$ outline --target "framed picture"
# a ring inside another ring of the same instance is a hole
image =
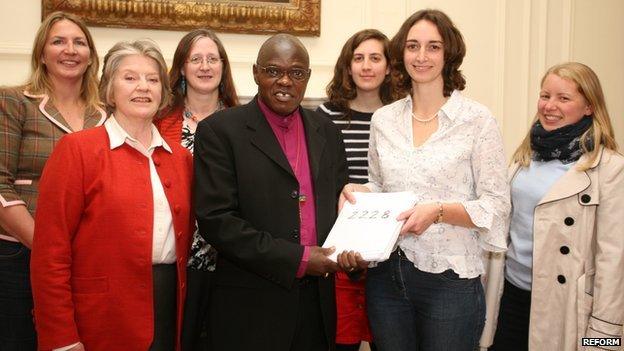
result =
[[[251,33],[258,34],[284,32],[302,36],[320,36],[320,14],[321,0],[274,0],[258,1],[244,0],[234,1],[212,0],[49,0],[42,0],[42,18],[55,11],[64,11],[80,16],[88,25],[110,27],[159,29],[164,30],[181,30],[186,31],[203,27],[220,32]]]

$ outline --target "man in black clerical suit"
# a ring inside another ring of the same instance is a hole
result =
[[[214,350],[255,350],[278,351],[333,350],[335,334],[335,303],[333,274],[339,267],[327,257],[333,250],[320,248],[335,221],[339,194],[346,181],[346,160],[340,132],[331,121],[300,106],[310,75],[308,54],[302,43],[292,35],[278,34],[268,39],[260,48],[253,73],[259,94],[248,104],[224,110],[199,123],[195,138],[195,207],[200,232],[219,252],[213,296],[209,313],[211,317],[210,330]]]

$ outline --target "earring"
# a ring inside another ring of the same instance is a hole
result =
[[[180,88],[183,96],[187,95],[186,94],[187,89],[187,85],[186,81],[185,76],[182,75],[180,83]]]

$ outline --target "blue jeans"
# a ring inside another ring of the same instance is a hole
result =
[[[37,346],[36,334],[34,329],[32,312],[33,306],[29,272],[30,250],[21,244],[7,241],[0,239],[0,351],[17,351],[36,350]]]
[[[369,270],[367,274],[366,290],[368,313],[374,341],[380,351],[471,351],[476,348],[484,326],[485,316],[485,299],[483,289],[479,278],[462,279],[451,270],[437,274],[419,271],[410,260],[404,257],[402,251],[398,250],[391,255],[390,259]]]

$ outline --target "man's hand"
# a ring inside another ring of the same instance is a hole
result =
[[[340,212],[345,202],[345,201],[349,201],[352,205],[356,202],[353,192],[371,192],[368,188],[363,185],[359,184],[350,183],[345,185],[340,195],[339,200],[338,211]]]
[[[346,251],[346,250],[339,254],[337,258],[338,266],[343,270],[348,273],[362,270],[368,267],[369,262],[364,260],[359,252],[351,251]]]
[[[338,265],[327,257],[335,251],[335,247],[327,248],[323,248],[316,246],[312,246],[314,247],[310,247],[310,254],[308,263],[306,269],[306,275],[319,276],[326,276],[327,274],[336,272],[338,269]]]

